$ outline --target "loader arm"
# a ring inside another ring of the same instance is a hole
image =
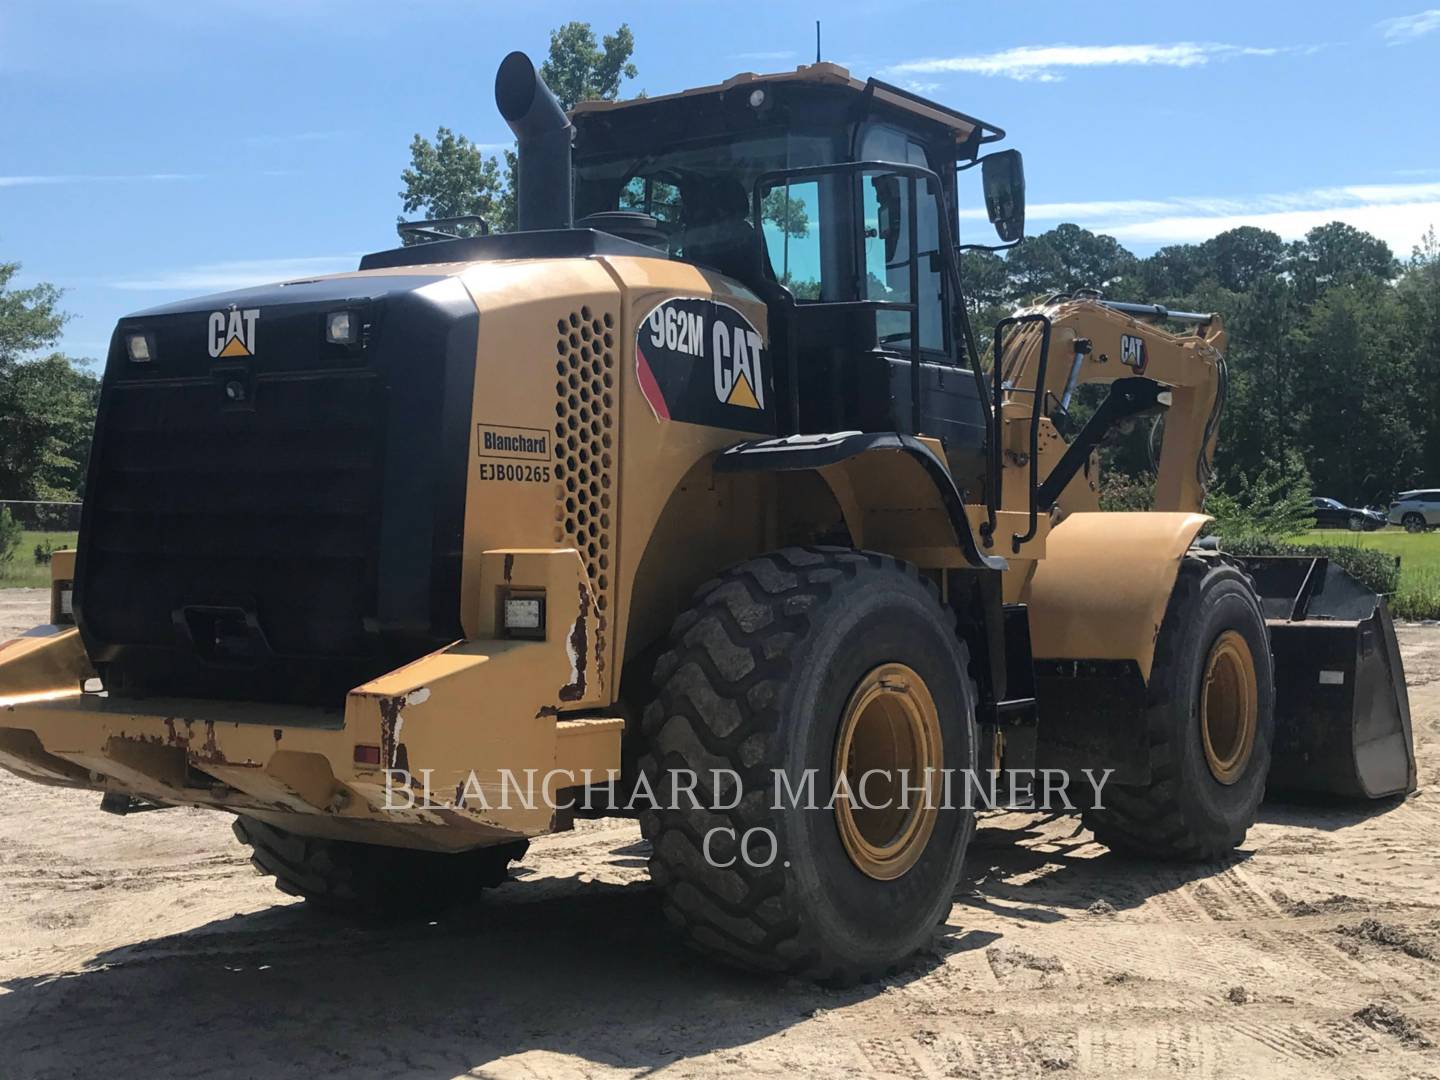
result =
[[[1087,298],[1063,298],[1024,313],[1043,315],[1050,323],[1050,358],[1041,388],[1035,385],[1042,339],[1038,321],[1022,326],[1002,344],[1001,371],[1009,399],[1024,401],[1027,415],[1034,394],[1040,394],[1040,414],[1063,429],[1075,391],[1085,383],[1114,384],[1112,395],[1083,432],[1069,432],[1069,451],[1058,462],[1042,463],[1041,505],[1064,504],[1062,492],[1111,429],[1128,419],[1161,411],[1166,417],[1156,485],[1155,510],[1201,512],[1209,483],[1224,398],[1226,333],[1219,315],[1171,312],[1159,306],[1119,303]],[[1167,320],[1190,323],[1192,330],[1178,334],[1159,324]]]

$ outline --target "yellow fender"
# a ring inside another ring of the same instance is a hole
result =
[[[1076,512],[1053,527],[1048,535],[1045,558],[1039,561],[1019,597],[1028,604],[1032,651],[1035,659],[1134,660],[1148,684],[1159,629],[1184,555],[1210,518],[1203,514],[1175,512]]]

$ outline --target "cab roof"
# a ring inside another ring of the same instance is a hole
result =
[[[985,143],[1003,138],[1005,132],[998,127],[924,98],[911,92],[873,78],[863,82],[856,78],[845,68],[828,61],[797,67],[794,71],[769,74],[746,72],[735,75],[721,83],[689,89],[670,94],[616,101],[595,100],[577,103],[570,112],[573,117],[642,109],[648,105],[707,95],[716,95],[753,84],[758,88],[770,83],[798,83],[849,89],[859,98],[868,96],[891,107],[941,125],[953,132],[956,143]]]

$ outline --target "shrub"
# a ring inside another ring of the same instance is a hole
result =
[[[1220,544],[1222,551],[1239,556],[1295,555],[1324,556],[1374,592],[1389,595],[1397,593],[1400,577],[1399,557],[1381,551],[1354,546],[1290,543],[1270,537],[1252,534],[1233,537],[1223,537]],[[1401,617],[1419,617],[1410,615],[1401,615],[1398,610],[1394,613]]]
[[[1293,450],[1279,459],[1268,462],[1254,477],[1237,472],[1228,488],[1213,489],[1206,500],[1205,509],[1215,519],[1211,532],[1223,538],[1256,536],[1271,537],[1297,536],[1314,526],[1311,482],[1303,460]]]
[[[1431,573],[1422,575],[1415,579],[1407,581],[1405,589],[1389,600],[1389,605],[1396,618],[1411,620],[1440,620],[1440,574]]]
[[[1155,479],[1153,475],[1133,476],[1119,471],[1107,472],[1102,473],[1099,503],[1102,510],[1112,512],[1135,511],[1149,511],[1154,507]]]
[[[22,542],[22,528],[14,519],[8,507],[0,507],[0,564],[8,563],[13,559]]]

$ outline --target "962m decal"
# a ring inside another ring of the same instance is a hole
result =
[[[661,303],[640,323],[636,340],[636,369],[641,391],[659,419],[763,433],[774,433],[773,386],[768,350],[763,337],[742,313],[724,303],[702,298],[674,298]]]

